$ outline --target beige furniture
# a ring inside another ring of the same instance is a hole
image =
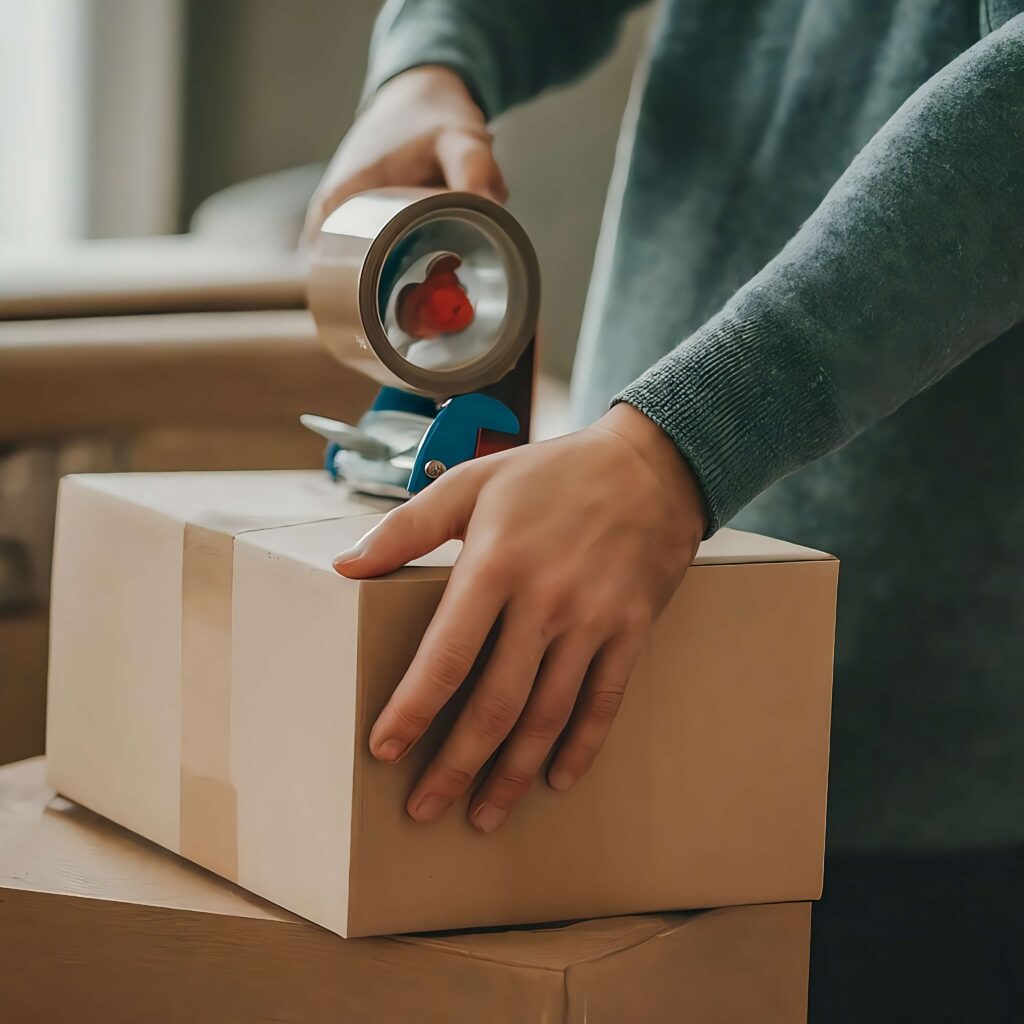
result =
[[[67,244],[51,249],[25,252],[22,247],[0,246],[0,320],[174,312],[301,308],[305,305],[303,260],[291,248],[282,249],[256,243],[187,234],[136,239],[109,239]]]

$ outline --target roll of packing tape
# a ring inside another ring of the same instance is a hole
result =
[[[440,399],[479,390],[502,379],[515,365],[535,334],[539,309],[540,277],[536,254],[522,227],[502,206],[477,195],[439,190],[395,188],[366,191],[347,200],[327,218],[314,245],[308,285],[309,304],[322,339],[338,360],[379,382]]]

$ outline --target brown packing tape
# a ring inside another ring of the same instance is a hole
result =
[[[181,855],[233,881],[237,881],[237,795],[231,779],[231,639],[233,535],[187,523],[184,533],[182,569],[181,669],[181,749],[179,838]]]
[[[202,516],[207,526],[188,521],[184,528],[182,562],[180,669],[181,714],[179,824],[179,851],[182,856],[232,881],[238,882],[238,830],[237,793],[231,771],[232,729],[232,619],[234,547],[236,538],[244,534],[306,526],[313,523],[360,519],[361,515],[314,516],[296,521],[295,515],[258,513]],[[369,499],[385,509],[392,504]],[[365,515],[374,516],[376,512],[366,509]]]

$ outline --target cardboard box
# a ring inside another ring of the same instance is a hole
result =
[[[242,1024],[265,1019],[292,1024],[539,1024],[799,1024],[806,1021],[809,906],[801,903],[599,920],[546,929],[391,938],[341,939],[258,899],[45,790],[41,759],[0,769],[0,1004],[4,1021],[86,1024],[147,1021],[153,1024]]]
[[[383,579],[347,581],[331,569],[331,558],[370,528],[387,503],[353,494],[317,473],[109,475],[65,478],[60,496],[54,578],[48,741],[51,783],[57,790],[164,846],[333,931],[349,936],[809,899],[820,896],[837,562],[817,551],[727,530],[705,544],[638,664],[610,739],[590,774],[565,795],[538,783],[501,831],[486,837],[467,824],[465,799],[439,823],[421,826],[405,815],[404,799],[451,720],[453,706],[398,767],[376,762],[367,751],[368,729],[405,670],[442,593],[456,544]]]

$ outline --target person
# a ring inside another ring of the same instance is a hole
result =
[[[395,512],[335,564],[350,577],[380,575],[456,536],[465,542],[445,595],[412,665],[371,732],[371,751],[386,762],[400,759],[467,675],[497,622],[495,645],[444,745],[409,797],[409,814],[425,823],[442,815],[499,753],[468,803],[471,823],[486,833],[500,826],[541,771],[555,790],[569,789],[598,754],[649,626],[683,576],[700,540],[727,522],[828,550],[841,556],[826,897],[816,915],[811,995],[816,1020],[1018,1020],[1024,1006],[1024,591],[1024,354],[1017,325],[1024,307],[1024,0],[735,0],[729,3],[666,0],[630,102],[604,221],[573,382],[576,433],[459,466]],[[329,166],[309,208],[310,231],[347,195],[376,186],[431,184],[507,198],[487,124],[504,110],[583,73],[609,52],[630,0],[391,0],[375,26],[364,106]]]

